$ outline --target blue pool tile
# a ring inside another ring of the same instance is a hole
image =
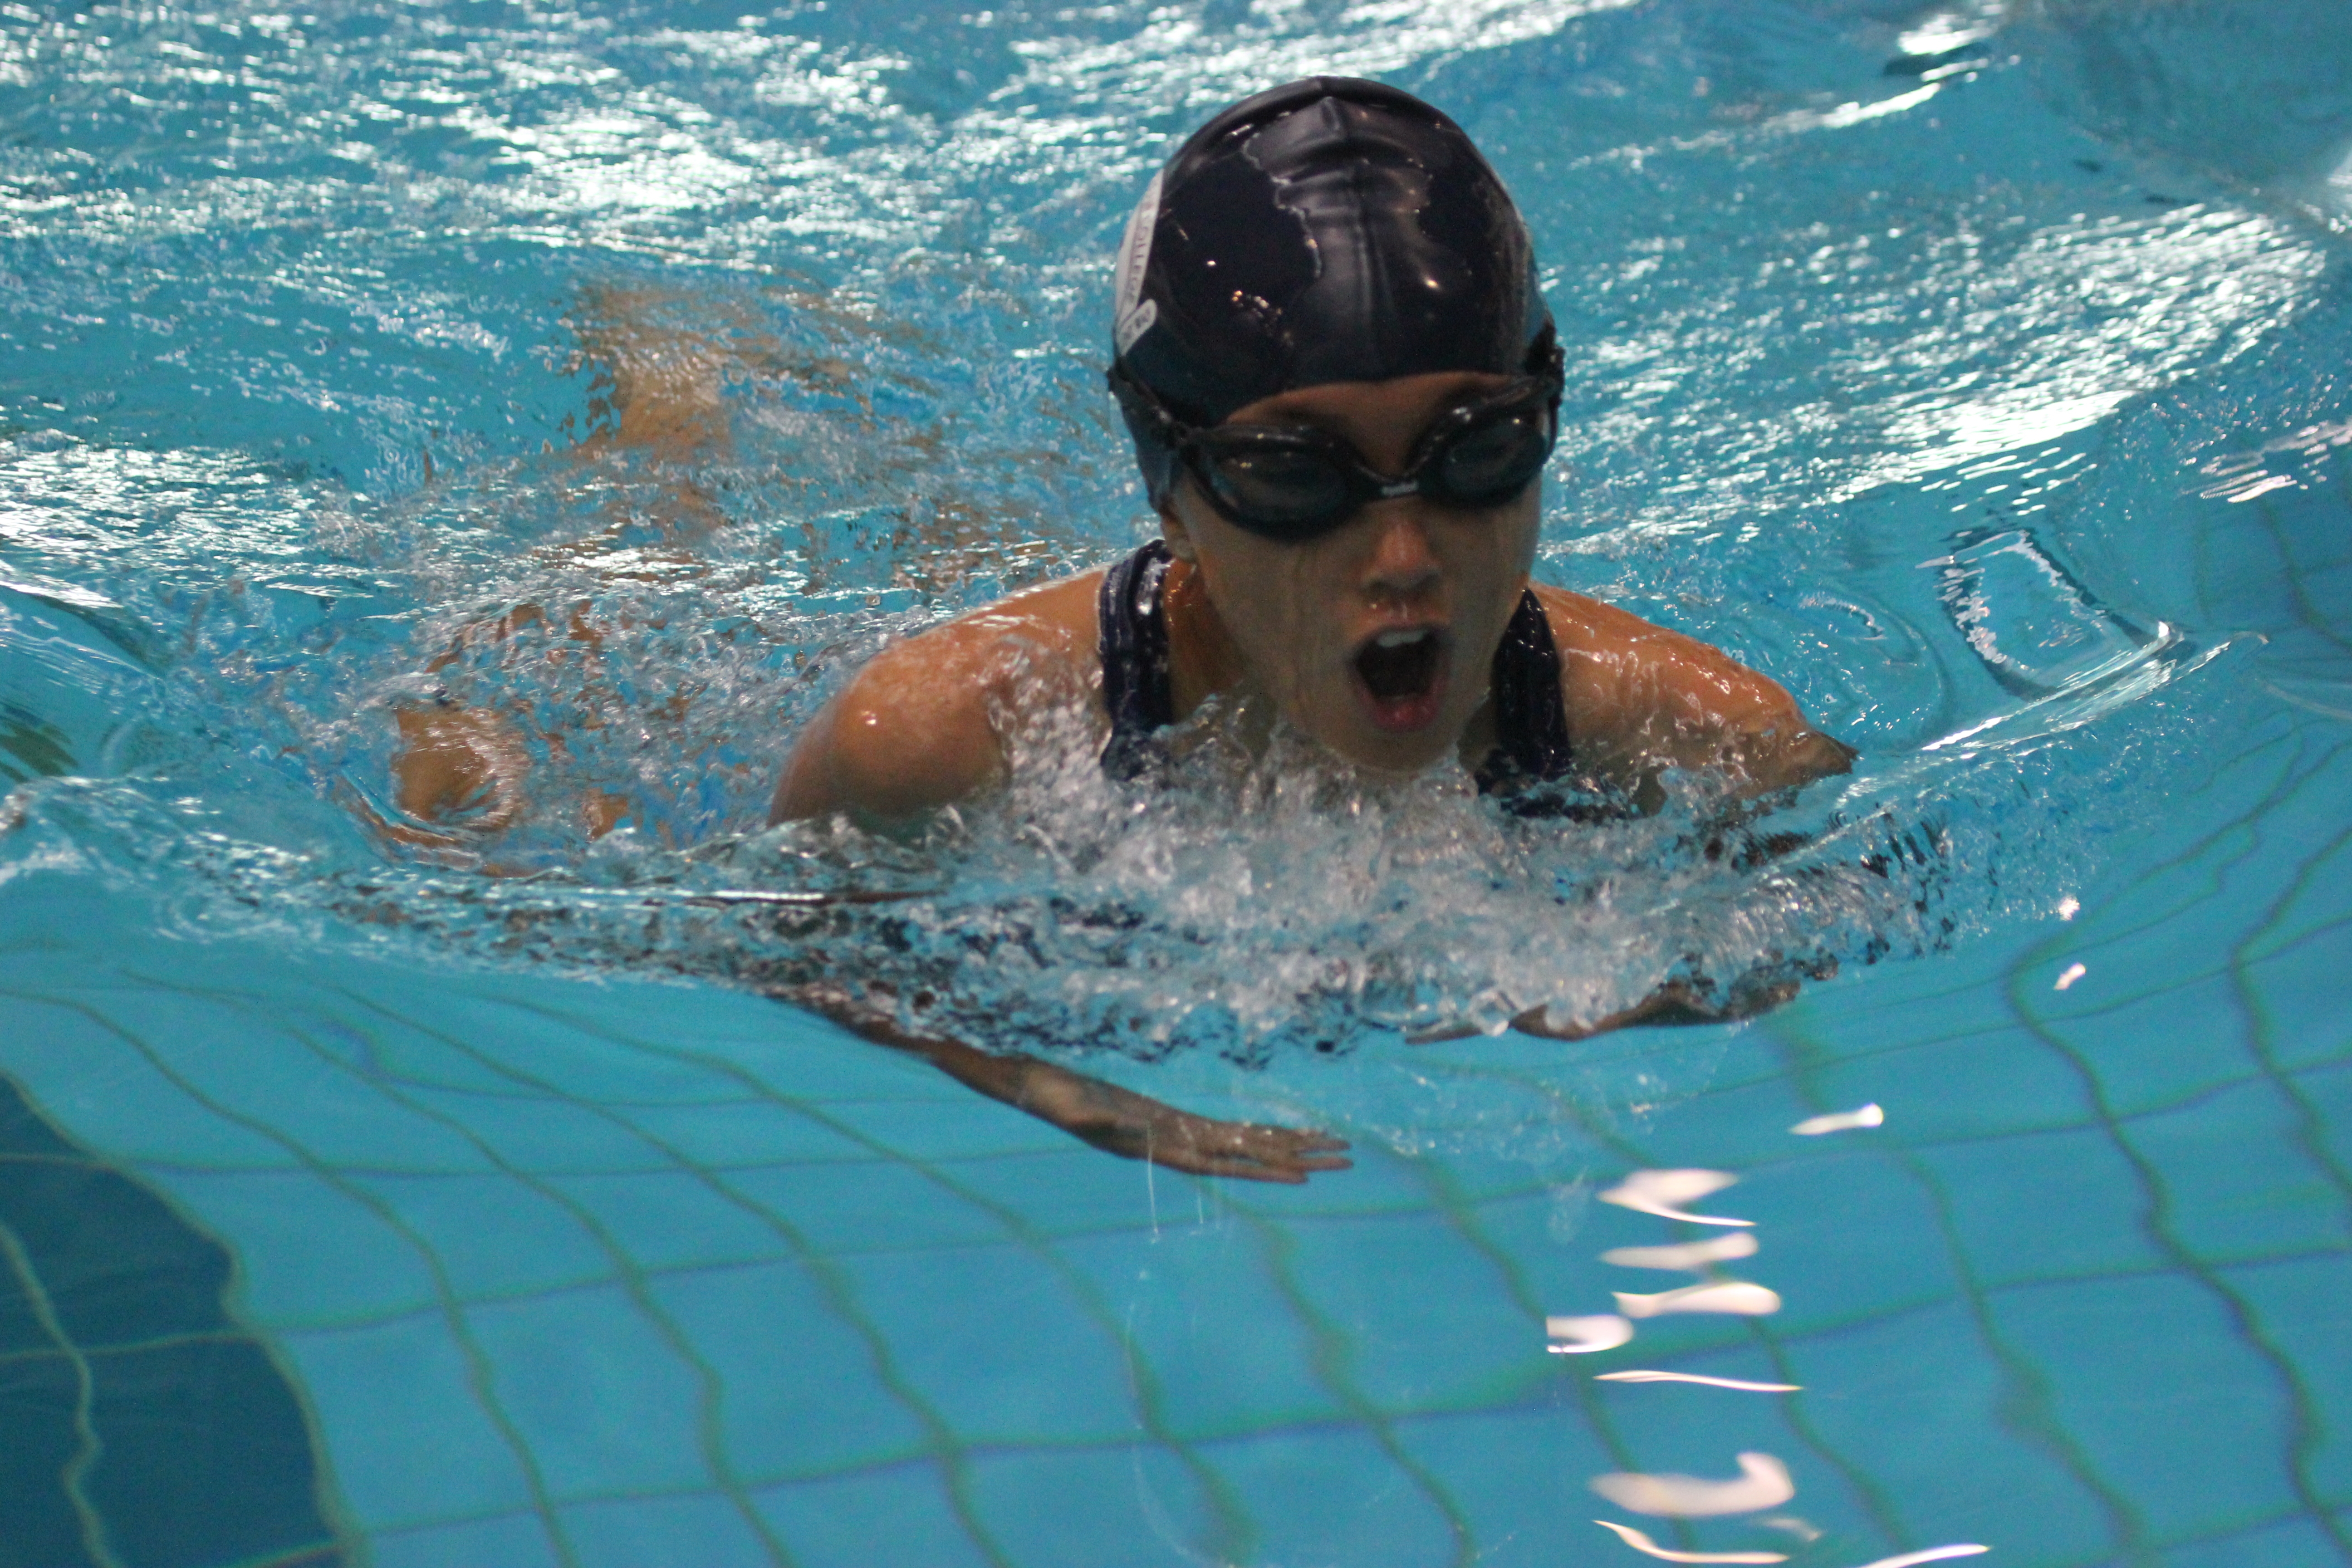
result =
[[[1139,1446],[1063,1452],[992,1453],[973,1456],[969,1469],[973,1510],[1009,1559],[1025,1568],[1193,1568],[1201,1563],[1232,1561],[1234,1542],[1205,1502],[1199,1476],[1166,1449]]]
[[[2295,1108],[2272,1081],[2259,1080],[2168,1114],[2137,1119],[2127,1131],[2133,1147],[2155,1168],[2169,1199],[2165,1219],[2168,1229],[2192,1254],[2212,1262],[2352,1242],[2352,1215],[2346,1193],[2298,1146]]]
[[[1664,1118],[1639,1140],[1645,1163],[1667,1167],[1694,1165],[1740,1171],[1764,1168],[1822,1153],[1824,1143],[1791,1137],[1786,1129],[1815,1112],[1813,1107],[1797,1095],[1795,1083],[1784,1075],[1705,1092]],[[1834,1110],[1851,1109],[1871,1097],[1860,1088],[1842,1096],[1844,1079],[1854,1076],[1852,1069],[1824,1071],[1824,1092],[1835,1098]],[[1874,1142],[1878,1135],[1864,1133],[1859,1142]],[[1858,1140],[1832,1141],[1844,1145]]]
[[[0,1409],[6,1412],[8,1444],[0,1470],[0,1517],[8,1523],[8,1549],[19,1563],[79,1566],[89,1561],[83,1548],[84,1524],[61,1482],[83,1454],[84,1441],[77,1417],[84,1409],[81,1371],[62,1353],[44,1354],[11,1344],[5,1360],[0,1360]]]
[[[483,1096],[436,1089],[408,1089],[403,1097],[478,1149],[480,1162],[540,1173],[625,1171],[654,1167],[660,1159],[620,1118],[597,1106],[544,1096]]]
[[[944,1479],[930,1463],[912,1463],[845,1479],[773,1487],[755,1493],[754,1502],[803,1568],[879,1568],[883,1564],[919,1565],[923,1568],[990,1568],[991,1559],[955,1507]]]
[[[885,1157],[855,1138],[790,1105],[770,1099],[752,1097],[692,1105],[645,1105],[629,1107],[625,1113],[629,1123],[674,1156],[709,1169],[814,1162],[876,1162]]]
[[[287,1026],[298,1029],[310,1044],[348,1068],[392,1087],[435,1086],[460,1091],[495,1094],[514,1092],[514,1083],[485,1064],[464,1042],[443,1032],[429,1032],[371,1008],[365,998],[332,992],[324,994],[289,982],[289,994],[273,1016]],[[446,992],[439,1000],[445,1005],[456,999]]]
[[[793,1229],[816,1250],[847,1254],[884,1245],[898,1249],[985,1245],[1003,1241],[1008,1233],[1001,1218],[959,1196],[918,1167],[893,1163],[819,1163],[735,1171],[730,1184]]]
[[[2138,1507],[2151,1534],[2185,1536],[2290,1507],[2285,1394],[2271,1369],[2240,1334],[2220,1299],[2192,1279],[2171,1274],[2131,1279],[2053,1285],[2002,1291],[1993,1301],[1992,1315],[2005,1341],[2049,1384],[2055,1418],[2088,1459]]]
[[[283,1329],[326,1326],[430,1310],[436,1297],[425,1251],[358,1195],[313,1173],[296,1172],[227,1174],[173,1173],[151,1178],[194,1214],[213,1235],[236,1238],[245,1312],[255,1322]],[[331,1255],[335,1266],[320,1267],[321,1255]]]
[[[484,989],[547,1021],[558,1033],[575,1032],[618,1050],[705,1075],[716,1084],[752,1083],[790,1100],[968,1093],[922,1062],[860,1038],[827,1020],[748,992],[718,985],[679,985],[617,977],[589,994],[558,980],[522,986],[511,982]],[[697,1020],[691,1032],[677,1027],[682,1013]]]
[[[2352,1171],[2352,1063],[2297,1072],[2293,1080],[2299,1094],[2318,1121],[2317,1138],[2336,1173]]]
[[[942,1178],[1009,1214],[1023,1231],[1036,1237],[1149,1231],[1161,1205],[1173,1219],[1192,1217],[1198,1184],[1141,1163],[1117,1159],[1066,1138],[1061,1146],[1009,1158],[942,1161],[934,1168]]]
[[[468,977],[420,1009],[414,995],[397,994],[392,977],[386,974],[368,997],[380,1011],[390,1061],[430,1063],[436,1036],[458,1041],[453,1049],[473,1066],[468,1081],[614,1102],[694,1104],[724,1095],[730,1086],[723,1076],[668,1052],[648,1048],[613,1032],[629,1021],[625,1008],[597,1020],[601,1027],[590,1031],[530,1004],[530,997],[502,994],[506,984],[493,977]],[[579,999],[550,985],[545,1000],[574,1004]],[[676,1006],[674,987],[634,987],[668,993],[662,1000]]]
[[[1985,1287],[2061,1277],[2161,1268],[2168,1261],[2143,1224],[2146,1199],[2123,1152],[2103,1130],[2090,1128],[1918,1148],[1912,1155],[1945,1207],[1974,1278]]]
[[[639,1489],[695,1489],[714,1484],[700,1442],[705,1430],[704,1390],[680,1350],[620,1287],[608,1285],[475,1307],[467,1312],[471,1331],[493,1366],[495,1392],[540,1468],[551,1497],[569,1500]]]
[[[471,1299],[564,1288],[610,1278],[623,1266],[570,1211],[511,1174],[420,1176],[361,1176],[350,1178],[353,1185],[376,1198],[437,1255],[452,1287],[461,1298]]]
[[[1423,1192],[1414,1208],[1434,1204],[1464,1215],[1481,1212],[1486,1205],[1512,1202],[1536,1194],[1548,1195],[1554,1187],[1573,1182],[1594,1166],[1589,1153],[1570,1158],[1549,1156],[1522,1159],[1508,1145],[1489,1153],[1458,1146],[1412,1161],[1412,1173],[1418,1176]]]
[[[482,1402],[473,1366],[438,1312],[355,1330],[292,1333],[281,1342],[313,1406],[341,1491],[355,1521],[370,1529],[425,1524],[457,1517],[527,1511],[534,1502],[520,1451],[510,1433],[500,1428],[506,1413]]]
[[[889,1462],[926,1450],[930,1440],[920,1415],[893,1389],[877,1360],[875,1341],[861,1331],[856,1304],[832,1296],[811,1269],[793,1262],[664,1276],[649,1288],[726,1389],[720,1417],[727,1455],[735,1472],[750,1485]]]
[[[1727,1479],[1738,1473],[1737,1454],[1752,1450],[1773,1454],[1790,1468],[1804,1510],[1851,1508],[1840,1473],[1792,1432],[1788,1417],[1793,1407],[1783,1396],[1671,1384],[1595,1384],[1588,1390],[1625,1453],[1625,1467],[1611,1462],[1575,1478],[1574,1489],[1591,1507],[1601,1506],[1586,1483],[1599,1471],[1626,1468],[1654,1473],[1684,1473]],[[1736,1358],[1720,1352],[1712,1356],[1670,1358],[1675,1367],[1723,1363]],[[1591,1374],[1573,1363],[1561,1371],[1558,1397],[1575,1393],[1570,1379]],[[1621,1359],[1643,1368],[1658,1365],[1655,1358],[1633,1354]]]
[[[1593,1194],[1602,1184],[1589,1177],[1476,1203],[1462,1218],[1474,1236],[1500,1258],[1532,1301],[1525,1321],[1528,1332],[1540,1335],[1539,1315],[1581,1310],[1570,1304],[1593,1300],[1598,1282],[1610,1273],[1595,1261],[1599,1249],[1588,1235],[1597,1215],[1616,1212],[1594,1203]]]
[[[373,1568],[562,1568],[563,1562],[547,1521],[532,1513],[509,1513],[492,1518],[432,1525],[371,1536],[368,1544]]]
[[[1276,1222],[1413,1213],[1427,1207],[1433,1196],[1425,1166],[1450,1159],[1446,1146],[1425,1147],[1408,1137],[1396,1137],[1397,1129],[1352,1125],[1342,1117],[1311,1119],[1352,1143],[1347,1154],[1354,1163],[1347,1171],[1317,1175],[1298,1185],[1181,1178],[1181,1185],[1197,1183],[1202,1190],[1197,1203],[1213,1216],[1225,1208]],[[1166,1186],[1160,1188],[1163,1215],[1167,1211]],[[1248,1108],[1234,1108],[1247,1117]],[[1249,1119],[1266,1120],[1262,1112]]]
[[[952,1093],[941,1098],[898,1098],[829,1102],[828,1116],[882,1151],[933,1161],[968,1161],[1003,1155],[1017,1156],[1060,1153],[1076,1144],[1069,1134],[1002,1103],[954,1085]]]
[[[1339,1341],[1325,1352],[1325,1363],[1359,1396],[1384,1413],[1402,1414],[1479,1401],[1522,1384],[1549,1359],[1524,1310],[1512,1302],[1494,1265],[1444,1213],[1354,1219],[1322,1219],[1286,1226],[1278,1253],[1292,1289]]]
[[[278,1131],[285,1143],[315,1158],[329,1150],[335,1163],[395,1170],[466,1171],[487,1167],[479,1152],[432,1120],[409,1110],[330,1056],[310,1049],[293,1036],[270,1026],[259,1010],[224,1005],[201,997],[158,992],[138,998],[135,1030],[166,1067],[212,1102],[240,1117]]]
[[[1948,1296],[1959,1288],[1946,1248],[1931,1243],[1938,1235],[1935,1205],[1899,1161],[1865,1145],[1826,1142],[1819,1158],[1761,1171],[1715,1200],[1724,1210],[1754,1218],[1759,1254],[1726,1267],[1726,1274],[1767,1284],[1781,1295],[1784,1308],[1772,1320],[1775,1330],[1790,1334]],[[1615,1269],[1616,1278],[1645,1278],[1650,1283],[1612,1288],[1657,1290],[1679,1282],[1657,1272]],[[1897,1236],[1930,1244],[1895,1247],[1887,1239]]]
[[[114,1032],[71,1007],[18,996],[5,998],[10,1024],[0,1038],[0,1068],[23,1084],[36,1104],[73,1127],[77,1141],[124,1162],[241,1169],[284,1168],[299,1164],[299,1156],[279,1141],[222,1114],[183,1089]]]
[[[2040,1003],[2037,1008],[2052,1035],[2070,1047],[2093,1075],[2110,1113],[2121,1117],[2168,1110],[2182,1100],[2245,1080],[2260,1069],[2245,1046],[2246,1018],[2238,996],[2224,975],[2209,975],[2185,984],[2172,984],[2105,1006],[2088,973],[2062,995]],[[2210,966],[2210,952],[2175,952],[2169,945],[2185,938],[2178,932],[2165,944],[2136,942],[2118,955],[2121,984],[2141,992],[2148,981],[2192,965]],[[2149,1050],[2147,1043],[2153,1039],[2196,1040],[2197,1049]]]
[[[1792,1460],[1806,1453],[1808,1486],[1792,1509],[1820,1523],[1871,1534],[1882,1515],[1918,1543],[1958,1540],[1992,1542],[2037,1563],[2103,1561],[2116,1539],[2093,1485],[2114,1478],[2094,1469],[2094,1482],[2076,1477],[2053,1444],[2071,1441],[2044,1419],[2032,1399],[2037,1373],[2028,1361],[2007,1359],[2004,1347],[1988,1343],[1969,1312],[1958,1302],[1789,1344],[1789,1379],[1804,1387],[1786,1408],[1805,1428],[1790,1427],[1774,1449]],[[1695,1361],[1678,1367],[1715,1371],[1715,1365]],[[1774,1398],[1725,1393],[1723,1398]]]
[[[1586,1485],[1591,1477],[1617,1468],[1574,1402],[1555,1395],[1532,1405],[1402,1420],[1392,1428],[1398,1447],[1442,1483],[1467,1521],[1480,1568],[1559,1568],[1562,1563],[1601,1561],[1611,1542],[1589,1520],[1607,1510]]]
[[[1124,1345],[1154,1390],[1168,1431],[1189,1441],[1266,1426],[1343,1418],[1346,1405],[1317,1370],[1318,1344],[1267,1270],[1256,1229],[1228,1218],[1179,1228],[1167,1227],[1150,1238],[1103,1237],[1060,1243],[1057,1250],[1089,1279],[1118,1321]]]
[[[854,1280],[860,1310],[885,1335],[901,1373],[966,1443],[1005,1443],[1123,1440],[1138,1431],[1125,1353],[1112,1328],[1096,1320],[1066,1282],[1024,1248],[1000,1246],[937,1253],[872,1253],[842,1258],[839,1267]]]
[[[2219,1275],[2244,1301],[2259,1331],[2294,1368],[2296,1390],[2305,1405],[2316,1439],[2305,1462],[2306,1475],[2319,1498],[2352,1500],[2352,1330],[2347,1330],[2347,1301],[2352,1301],[2352,1248],[2290,1261],[2225,1268]]]
[[[2258,1027],[2263,1028],[2273,1065],[2285,1071],[2341,1066],[2352,1061],[2352,1009],[2343,1006],[2345,981],[2339,948],[2320,938],[2247,963],[2244,978],[2256,997]]]
[[[1328,1563],[1353,1568],[1412,1568],[1459,1560],[1456,1532],[1448,1516],[1460,1510],[1451,1498],[1433,1496],[1364,1429],[1340,1427],[1282,1431],[1202,1446],[1202,1453],[1224,1475],[1255,1528],[1258,1562],[1270,1564]]]
[[[1847,1079],[1865,1100],[1882,1104],[1887,1120],[1885,1141],[1905,1143],[1953,1141],[2029,1129],[2081,1125],[2093,1119],[2083,1079],[2057,1054],[2022,1030],[2011,1026],[1882,1052],[1849,1068]],[[1872,1043],[1944,1034],[1944,1020],[1936,1016],[1895,1016],[1876,1019],[1883,1031]]]
[[[793,1007],[737,994],[698,991],[695,1012],[709,1007],[719,1018],[717,1030],[695,1032],[689,1059],[784,1100],[824,1106],[871,1100],[951,1101],[968,1098],[971,1092],[918,1058],[869,1042],[833,1023]],[[666,1043],[673,1037],[667,1026],[636,1031],[649,1039]]]
[[[746,1500],[705,1494],[683,1497],[637,1497],[564,1505],[558,1512],[578,1568],[772,1568],[777,1560],[768,1523]]]
[[[586,1213],[621,1253],[637,1267],[650,1270],[748,1263],[777,1258],[789,1253],[789,1243],[751,1206],[726,1194],[727,1176],[682,1169],[606,1175],[559,1175],[544,1178],[544,1186]]]
[[[2315,1519],[2305,1516],[2259,1525],[2215,1538],[2167,1547],[2157,1557],[2165,1568],[2333,1568],[2346,1561],[2345,1536],[2331,1537]]]

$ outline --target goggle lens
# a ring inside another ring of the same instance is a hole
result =
[[[1244,451],[1204,452],[1201,468],[1209,493],[1221,512],[1246,528],[1286,537],[1316,531],[1323,519],[1349,512],[1356,505],[1347,474],[1333,464],[1327,454],[1310,449],[1287,449],[1268,445]]]
[[[1554,445],[1553,388],[1530,379],[1499,395],[1444,416],[1423,439],[1408,474],[1391,480],[1370,470],[1349,445],[1326,432],[1300,428],[1230,426],[1187,433],[1183,452],[1216,510],[1238,525],[1276,540],[1297,543],[1333,531],[1372,500],[1416,492],[1446,505],[1489,508],[1509,500],[1537,479]]]
[[[1540,409],[1527,408],[1500,414],[1466,430],[1440,453],[1434,475],[1439,498],[1474,506],[1495,505],[1516,495],[1538,476],[1553,446],[1549,417]]]

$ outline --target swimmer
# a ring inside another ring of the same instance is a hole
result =
[[[1711,647],[1585,596],[1531,583],[1542,468],[1555,442],[1563,361],[1524,225],[1500,181],[1454,123],[1409,94],[1369,81],[1312,78],[1234,104],[1194,134],[1149,185],[1118,255],[1112,384],[1161,535],[1116,565],[1033,590],[885,649],[816,717],[798,742],[775,796],[772,821],[846,813],[870,821],[903,818],[987,793],[1005,782],[1007,717],[1046,692],[1087,689],[1106,767],[1125,777],[1149,769],[1155,735],[1218,695],[1275,714],[1339,758],[1379,773],[1411,774],[1454,753],[1489,793],[1573,781],[1655,809],[1665,769],[1714,770],[1740,794],[1767,795],[1848,767],[1853,752],[1810,726],[1780,686]]]
[[[1556,441],[1564,352],[1539,291],[1529,235],[1504,186],[1457,125],[1409,93],[1367,81],[1318,77],[1231,106],[1193,135],[1148,184],[1117,255],[1109,384],[1129,432],[1160,536],[1110,567],[1039,587],[891,646],[871,660],[803,731],[775,790],[772,823],[844,814],[871,826],[899,824],[1003,787],[1010,737],[1036,703],[1076,702],[1112,776],[1148,780],[1163,734],[1215,697],[1309,738],[1340,763],[1374,775],[1408,776],[1455,757],[1486,793],[1532,800],[1562,786],[1656,810],[1670,770],[1713,773],[1735,796],[1762,797],[1848,768],[1854,753],[1809,724],[1783,688],[1716,649],[1583,595],[1532,583],[1541,473]],[[1191,1172],[1291,1183],[1345,1165],[1344,1142],[1310,1131],[1212,1121],[1037,1059],[908,1032],[847,983],[784,994],[1106,1150]],[[1524,1016],[1518,1027],[1570,1039],[1628,1025],[1724,1020],[1774,1005],[1791,989],[1782,981],[1735,984],[1720,995],[1674,984],[1615,1016],[1585,1021]],[[434,773],[435,789],[462,796],[468,781]]]

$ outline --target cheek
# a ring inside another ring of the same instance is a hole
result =
[[[1220,521],[1195,532],[1200,565],[1211,601],[1256,682],[1296,717],[1304,703],[1313,705],[1312,691],[1335,666],[1343,632],[1334,610],[1333,581],[1344,575],[1344,563],[1327,542],[1295,547],[1260,540]]]
[[[1454,536],[1458,552],[1454,563],[1458,581],[1475,591],[1479,599],[1489,599],[1502,606],[1502,615],[1507,620],[1531,573],[1539,531],[1539,517],[1534,498],[1530,496],[1510,508],[1465,526]]]
[[[1313,588],[1299,551],[1268,547],[1254,540],[1245,547],[1203,558],[1212,596],[1230,632],[1261,680],[1278,686],[1286,684],[1303,637],[1311,632],[1306,609]]]

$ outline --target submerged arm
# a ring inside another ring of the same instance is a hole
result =
[[[1315,1172],[1349,1168],[1345,1142],[1315,1131],[1218,1121],[1193,1115],[1125,1089],[1025,1055],[996,1056],[955,1039],[907,1030],[887,1013],[828,983],[772,990],[770,995],[826,1016],[868,1040],[920,1057],[971,1089],[1038,1118],[1105,1152],[1196,1174],[1301,1184]]]

